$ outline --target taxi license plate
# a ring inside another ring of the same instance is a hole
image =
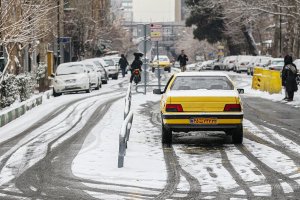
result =
[[[191,119],[190,122],[192,124],[217,124],[217,119],[215,118],[193,118],[195,119]]]

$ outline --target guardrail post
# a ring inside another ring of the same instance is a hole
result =
[[[125,155],[124,151],[125,153],[124,143],[124,139],[120,134],[119,139],[119,148],[118,163],[118,168],[122,168],[124,165],[124,155],[125,157],[124,153]]]

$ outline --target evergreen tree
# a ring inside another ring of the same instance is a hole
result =
[[[186,20],[186,25],[190,27],[194,25],[197,27],[194,31],[194,37],[201,41],[206,39],[210,43],[215,43],[224,39],[225,38],[224,33],[225,29],[225,25],[222,6],[219,4],[212,4],[210,0],[186,0],[187,7],[190,9],[190,16]]]

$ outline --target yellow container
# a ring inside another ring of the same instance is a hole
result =
[[[282,84],[281,73],[282,72],[278,71],[271,70],[270,73],[271,73],[270,86],[269,93],[272,94],[276,94],[281,93],[282,89]]]
[[[270,89],[270,86],[271,74],[270,70],[266,69],[263,69],[262,73],[262,77],[263,87],[262,86],[261,91],[267,91],[267,93]]]
[[[255,74],[254,76],[253,74],[252,83],[252,88],[256,90],[261,90],[262,87],[263,89],[262,75],[260,74]]]
[[[256,74],[262,74],[264,69],[264,68],[259,67],[255,67],[253,72],[254,76]]]

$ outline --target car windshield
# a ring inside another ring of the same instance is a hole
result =
[[[272,61],[272,65],[280,66],[284,66],[284,61],[280,60],[275,60],[277,61]]]
[[[232,90],[235,88],[234,87],[230,80],[225,76],[181,76],[176,78],[171,87],[171,90]]]
[[[169,60],[168,57],[159,57],[159,61],[166,62],[170,61]],[[153,60],[156,61],[157,61],[157,57]]]
[[[57,76],[64,75],[75,74],[79,74],[84,72],[83,66],[81,65],[68,65],[66,66],[62,66],[58,67],[56,74]]]
[[[269,58],[264,58],[260,59],[260,62],[258,63],[264,64],[268,64],[269,63],[271,59]]]
[[[108,66],[106,67],[110,66],[113,66],[114,65],[114,61],[110,59],[106,59],[105,62],[106,62]]]

